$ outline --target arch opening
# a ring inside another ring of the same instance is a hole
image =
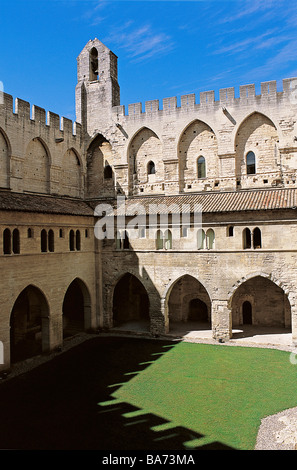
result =
[[[149,331],[150,327],[149,302],[149,298],[146,290],[140,280],[135,276],[127,272],[116,284],[113,294],[113,324],[115,328],[122,328],[131,330],[136,329],[136,330]]]
[[[40,354],[47,349],[48,325],[49,310],[47,302],[44,295],[39,289],[34,286],[30,285],[21,292],[15,302],[11,313],[10,322],[10,342],[11,362],[14,363]]]
[[[181,331],[181,332],[197,330],[207,330],[211,329],[211,301],[208,293],[203,285],[195,278],[189,275],[184,275],[175,282],[169,294],[167,302],[167,308],[169,324],[169,331],[172,332]]]
[[[253,327],[255,332],[259,326],[258,332],[261,334],[261,328],[276,328],[281,331],[287,330],[291,330],[291,307],[288,297],[281,287],[278,286],[271,280],[261,276],[256,276],[242,283],[236,290],[233,295],[231,304],[232,318],[232,327]]]
[[[86,330],[86,326],[90,313],[91,305],[89,292],[83,282],[78,279],[74,279],[69,286],[65,294],[62,308],[63,316],[63,338],[71,337]]]

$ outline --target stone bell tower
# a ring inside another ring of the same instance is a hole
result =
[[[103,132],[109,126],[109,122],[111,118],[111,107],[120,105],[120,90],[118,82],[117,63],[117,56],[96,38],[87,43],[77,59],[77,72],[78,82],[76,86],[76,118],[77,122],[81,123],[85,131],[91,136],[98,132]]]

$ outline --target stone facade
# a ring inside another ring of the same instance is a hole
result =
[[[261,94],[256,94],[254,85],[240,86],[238,97],[234,88],[221,89],[217,101],[213,91],[182,96],[178,107],[176,97],[164,98],[162,105],[156,100],[128,105],[128,114],[120,102],[120,89],[117,77],[117,56],[96,39],[88,42],[78,57],[78,82],[76,88],[76,123],[64,118],[6,94],[0,107],[0,223],[3,242],[0,261],[4,275],[1,290],[0,339],[4,345],[4,370],[22,355],[22,346],[34,355],[34,345],[44,352],[61,346],[64,337],[80,329],[95,330],[133,323],[155,335],[169,334],[173,324],[202,323],[212,330],[214,339],[227,341],[232,335],[232,328],[246,323],[292,329],[293,344],[297,343],[297,314],[295,297],[297,292],[296,218],[297,174],[297,101],[295,95],[296,79],[284,79],[282,90],[278,92],[275,81],[261,83]],[[132,237],[126,226],[120,226],[120,219],[105,216],[108,208],[117,210],[118,196],[126,198],[126,222],[135,225],[135,203],[145,209],[137,226],[138,237]],[[112,220],[107,239],[94,236],[94,226],[100,229]],[[196,201],[202,211],[202,224],[198,230],[193,221]],[[182,205],[188,206],[189,226],[185,226],[180,216]],[[150,219],[152,205],[157,207],[154,220]],[[171,214],[167,220],[161,218],[169,207]]]

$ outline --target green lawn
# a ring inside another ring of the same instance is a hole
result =
[[[124,401],[142,409],[142,413],[152,413],[170,421],[170,426],[181,426],[206,436],[201,439],[189,440],[186,445],[190,449],[200,445],[217,441],[234,449],[246,450],[254,448],[261,418],[297,405],[297,365],[292,365],[289,359],[290,353],[271,349],[232,347],[224,345],[207,345],[181,342],[172,347],[163,346],[165,354],[152,357],[152,363],[120,387],[112,396],[119,401]]]

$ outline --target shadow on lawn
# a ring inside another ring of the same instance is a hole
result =
[[[185,443],[204,436],[182,427],[171,427],[165,430],[154,430],[153,427],[170,423],[161,417],[153,414],[142,414],[141,410],[128,403],[113,401],[112,395],[117,388],[143,370],[174,345],[172,342],[118,337],[100,337],[90,339],[31,371],[0,384],[0,408],[1,424],[0,449],[97,450],[189,450]],[[231,449],[222,444],[215,442],[205,446],[197,446],[192,450]],[[109,400],[110,404],[104,405]]]

